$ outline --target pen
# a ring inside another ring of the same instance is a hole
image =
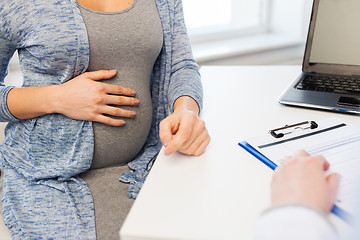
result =
[[[245,141],[243,141],[238,143],[240,146],[246,150],[251,154],[273,170],[276,170],[274,169],[278,166],[276,164],[261,153],[258,151]]]

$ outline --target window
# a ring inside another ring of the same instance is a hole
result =
[[[296,53],[301,52],[305,42],[309,20],[309,16],[311,12],[312,0],[220,0],[182,0],[184,9],[184,14],[195,58],[199,64],[208,64],[212,61],[232,58],[246,56],[263,52],[281,49],[295,49]]]
[[[252,33],[261,31],[264,32],[267,30],[268,7],[267,6],[269,0],[189,0],[182,0],[184,9],[184,13],[185,19],[189,33],[193,40],[198,40],[202,37],[203,39],[216,38],[221,32],[221,36],[228,35],[234,36],[234,34],[238,35],[246,33]]]

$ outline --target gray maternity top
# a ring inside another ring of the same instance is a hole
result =
[[[124,118],[126,125],[121,127],[115,127],[96,122],[93,123],[94,133],[94,154],[91,168],[101,168],[116,165],[124,165],[134,159],[140,151],[146,140],[150,129],[152,118],[152,104],[150,92],[150,78],[155,61],[161,51],[163,40],[163,34],[160,20],[154,0],[134,0],[133,4],[128,8],[122,11],[116,12],[101,12],[92,10],[80,5],[80,10],[86,26],[89,40],[90,50],[90,54],[89,65],[87,71],[92,71],[106,69],[117,69],[117,75],[111,79],[101,81],[110,84],[115,84],[134,89],[137,93],[136,98],[140,100],[140,106],[118,106],[121,108],[135,111],[137,115],[134,119],[128,118]]]
[[[135,119],[125,118],[126,125],[122,127],[114,127],[95,122],[93,123],[94,133],[94,154],[91,169],[79,176],[85,181],[89,187],[94,200],[96,231],[97,239],[103,240],[119,239],[119,230],[134,200],[127,197],[127,184],[119,182],[119,176],[130,169],[125,164],[134,159],[144,144],[150,129],[152,117],[152,104],[150,92],[150,79],[154,63],[161,50],[163,42],[163,32],[155,0],[134,0],[133,4],[126,10],[111,13],[94,11],[79,4],[80,10],[86,26],[90,45],[90,57],[87,71],[92,71],[104,69],[117,69],[117,75],[111,79],[102,81],[106,83],[115,84],[134,89],[137,93],[136,97],[142,103],[138,106],[120,106],[121,108],[134,110],[137,114]]]

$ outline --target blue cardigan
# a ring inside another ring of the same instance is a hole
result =
[[[0,8],[0,121],[8,122],[5,132],[5,139],[0,148],[1,158],[0,165],[5,166],[3,193],[3,211],[5,223],[10,230],[14,239],[44,238],[95,239],[95,229],[93,203],[90,191],[84,181],[77,176],[90,167],[93,154],[93,135],[92,122],[71,119],[61,114],[50,114],[31,119],[21,120],[12,115],[7,107],[7,94],[13,87],[4,85],[4,79],[7,73],[8,62],[17,49],[24,80],[23,86],[44,86],[64,83],[86,71],[89,59],[89,47],[86,29],[75,0],[1,0]],[[193,58],[184,23],[181,0],[156,0],[163,29],[164,44],[161,52],[154,66],[151,82],[152,101],[154,110],[152,128],[141,154],[129,164],[131,171],[121,176],[120,180],[129,183],[129,197],[136,197],[161,147],[161,142],[158,137],[160,121],[172,111],[172,106],[178,97],[186,95],[195,99],[201,109],[202,99],[202,89],[198,67]]]

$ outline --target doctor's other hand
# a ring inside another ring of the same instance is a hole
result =
[[[200,156],[205,150],[211,139],[205,126],[205,122],[198,117],[198,105],[192,98],[184,96],[179,98],[175,103],[174,108],[174,112],[166,118],[160,123],[160,138],[165,148],[165,154],[169,155],[177,151],[184,154],[196,156]]]
[[[336,173],[333,173],[326,175],[325,171],[329,169],[329,163],[321,156],[311,156],[306,152],[302,150],[291,157],[286,158],[280,166],[275,169],[271,185],[271,195],[272,205],[275,206],[291,204],[299,204],[308,206],[316,209],[324,213],[329,213],[335,202],[340,179],[340,175]]]

